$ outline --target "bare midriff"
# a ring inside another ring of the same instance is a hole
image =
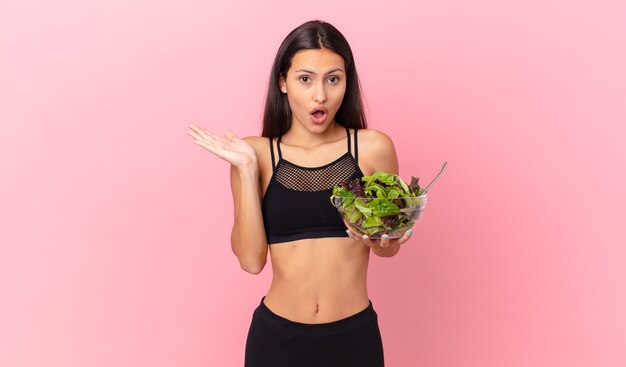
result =
[[[330,238],[308,239],[270,245],[270,250],[273,274],[271,286],[264,300],[265,305],[274,313],[292,321],[310,324],[326,323],[339,320],[355,314],[367,308],[369,304],[367,289],[367,272],[369,256],[369,248],[363,244],[348,238]]]

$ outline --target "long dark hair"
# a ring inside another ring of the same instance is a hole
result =
[[[367,123],[363,105],[358,77],[352,51],[346,39],[335,27],[328,23],[320,20],[312,20],[301,25],[289,33],[280,46],[272,66],[264,112],[262,137],[274,137],[284,134],[291,126],[292,115],[286,94],[281,93],[279,86],[279,79],[281,74],[286,77],[295,53],[304,49],[317,49],[328,48],[343,58],[346,69],[346,91],[341,105],[335,116],[336,121],[345,127],[362,129],[367,128]]]

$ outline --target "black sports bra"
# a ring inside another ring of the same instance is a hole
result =
[[[303,167],[283,159],[280,147],[281,136],[277,139],[278,161],[276,165],[273,146],[273,138],[269,138],[273,173],[262,201],[262,211],[268,244],[272,244],[310,238],[335,237],[348,237],[345,225],[337,209],[331,203],[330,199],[334,185],[358,178],[362,178],[363,174],[358,165],[357,129],[354,133],[354,158],[351,152],[350,130],[346,128],[347,135],[348,151],[343,155],[332,162],[319,167]]]

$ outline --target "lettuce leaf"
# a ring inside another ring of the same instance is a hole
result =
[[[333,195],[343,198],[340,204],[334,203],[348,221],[370,236],[379,236],[390,231],[391,229],[395,229],[397,233],[404,232],[403,228],[409,229],[413,224],[404,210],[408,208],[413,208],[419,206],[421,200],[414,197],[422,195],[424,191],[419,185],[419,178],[411,177],[411,183],[407,185],[398,175],[380,171],[368,176],[364,176],[361,180],[356,179],[337,185],[333,189]]]

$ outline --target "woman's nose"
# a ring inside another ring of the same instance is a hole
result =
[[[314,101],[318,103],[322,103],[326,101],[326,94],[325,90],[324,85],[320,85],[316,87],[314,98]]]

